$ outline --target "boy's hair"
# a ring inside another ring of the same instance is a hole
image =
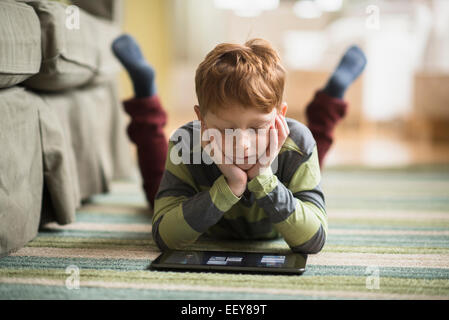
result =
[[[246,108],[250,107],[259,109],[266,113],[271,112],[274,107],[279,108],[282,103],[285,79],[285,70],[281,64],[279,56],[268,41],[261,39],[251,39],[243,45],[228,43],[219,44],[207,55],[196,71],[195,82],[196,90],[200,111],[203,116],[209,111],[216,114],[219,108],[236,102]]]

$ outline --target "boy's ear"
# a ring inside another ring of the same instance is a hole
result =
[[[288,107],[286,102],[283,102],[281,105],[280,112],[285,118],[285,115],[287,111]]]
[[[200,110],[198,105],[194,105],[194,110],[197,115],[198,119],[198,120],[202,122],[202,118]]]

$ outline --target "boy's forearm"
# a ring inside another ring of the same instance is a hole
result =
[[[277,231],[281,234],[292,249],[292,250],[305,253],[315,253],[319,251],[324,243],[327,231],[327,224],[325,210],[313,202],[313,191],[303,193],[309,201],[301,200],[297,197],[281,182],[276,177],[271,170],[268,170],[251,180],[248,184],[248,189],[255,194],[257,203],[266,213]]]
[[[161,249],[179,249],[195,242],[199,236],[220,220],[224,213],[240,200],[240,197],[236,197],[232,192],[222,174],[214,183],[209,190],[200,192],[189,198],[182,196],[175,197],[171,196],[156,199],[156,215],[154,219],[153,235],[156,242]]]

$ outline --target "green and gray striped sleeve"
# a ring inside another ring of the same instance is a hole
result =
[[[184,163],[174,164],[168,155],[166,162],[165,169],[155,200],[152,234],[154,240],[161,250],[172,249],[180,249],[195,242],[200,235],[218,222],[225,212],[242,198],[235,196],[229,187],[223,175],[219,176],[215,181],[209,190],[201,191],[198,189],[190,172]],[[168,152],[169,156],[171,151],[175,144],[170,140]]]
[[[271,168],[254,178],[248,184],[248,189],[253,192],[256,198],[257,205],[263,209],[268,216],[275,229],[280,233],[293,251],[303,253],[316,253],[320,251],[325,243],[327,231],[327,218],[325,207],[324,197],[320,187],[320,181],[321,177],[316,146],[314,146],[309,154],[304,155],[299,161],[288,164],[293,173],[287,187],[273,173]]]

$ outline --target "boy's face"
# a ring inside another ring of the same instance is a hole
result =
[[[237,104],[230,105],[223,108],[217,113],[207,112],[205,116],[202,116],[198,106],[194,108],[201,123],[202,131],[202,138],[204,130],[211,129],[217,129],[221,136],[221,148],[224,155],[234,164],[246,171],[250,169],[264,153],[267,149],[269,142],[269,130],[271,126],[275,127],[275,118],[278,113],[285,115],[288,106],[284,103],[279,110],[275,108],[269,113],[265,113],[255,108],[246,108]]]

